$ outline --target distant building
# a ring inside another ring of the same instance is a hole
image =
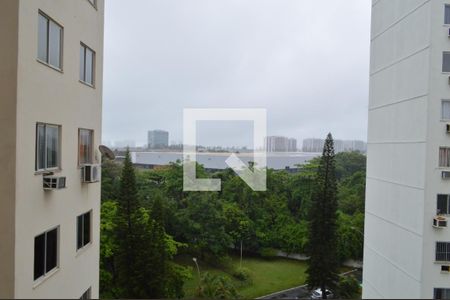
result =
[[[168,148],[169,144],[169,132],[161,130],[153,130],[148,132],[148,148],[151,149],[163,149]]]
[[[269,136],[265,138],[265,150],[268,152],[288,152],[289,146],[289,140],[287,137],[277,136]]]
[[[290,152],[297,152],[297,140],[293,138],[291,138],[289,139],[288,150]]]
[[[336,153],[345,152],[351,152],[355,151],[365,153],[367,149],[367,145],[364,141],[354,140],[340,140],[336,139],[334,142],[334,148]],[[325,141],[326,140],[314,138],[304,139],[303,141],[302,152],[322,152]]]
[[[303,144],[302,151],[305,152],[322,152],[324,144],[324,140],[323,139],[309,138],[304,140],[303,139]]]

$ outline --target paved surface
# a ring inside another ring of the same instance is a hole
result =
[[[310,297],[310,291],[308,291],[307,285],[301,285],[303,286],[296,287],[282,291],[271,294],[258,298],[256,299],[309,299]],[[342,276],[354,275],[361,283],[362,281],[362,270],[358,269],[354,270],[340,275]]]

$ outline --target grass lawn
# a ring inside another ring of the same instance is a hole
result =
[[[207,271],[212,273],[225,275],[231,278],[237,288],[240,295],[244,298],[254,298],[275,292],[304,284],[305,280],[306,263],[288,259],[278,258],[268,259],[252,257],[244,257],[242,266],[250,270],[252,274],[252,285],[243,285],[239,282],[223,271],[219,269],[213,268],[201,262],[199,263],[201,272]],[[195,292],[198,282],[198,277],[197,270],[194,263],[190,257],[181,257],[177,259],[178,263],[192,267],[192,278],[185,283],[185,293],[187,298],[194,298]],[[239,257],[232,256],[232,262],[235,267],[239,267]]]

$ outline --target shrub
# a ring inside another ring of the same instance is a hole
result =
[[[358,280],[353,276],[344,276],[340,277],[338,288],[340,297],[344,299],[355,299],[360,298],[360,284]]]
[[[218,299],[238,299],[239,297],[236,289],[229,278],[225,276],[204,272],[201,278],[200,284],[197,291],[197,295],[199,298]]]
[[[251,283],[252,281],[251,275],[251,271],[247,268],[243,267],[239,267],[241,268],[238,268],[232,272],[232,276],[238,280],[242,282]]]

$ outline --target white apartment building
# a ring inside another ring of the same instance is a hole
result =
[[[0,183],[0,298],[97,298],[99,294],[99,253],[100,189],[98,165],[101,159],[98,148],[101,138],[104,0],[2,0],[0,12],[0,52],[2,59],[0,66],[0,124],[2,131],[0,142],[0,159],[2,166]]]
[[[450,299],[450,230],[446,221],[450,211],[449,201],[450,195],[450,89],[450,0],[373,0],[372,7],[371,56],[368,149],[363,288],[363,298],[427,298]]]

